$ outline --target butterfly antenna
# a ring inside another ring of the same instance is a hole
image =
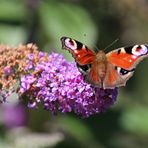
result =
[[[96,52],[98,52],[99,48],[95,45],[92,47],[94,47]],[[83,36],[86,37],[88,35],[84,33]]]
[[[105,50],[112,46],[114,44],[120,39],[118,38],[115,40],[106,47],[103,49]]]
[[[99,51],[99,49],[95,44],[94,46],[95,50],[98,51]]]

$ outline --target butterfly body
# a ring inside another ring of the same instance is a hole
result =
[[[106,75],[107,67],[107,59],[105,54],[103,50],[100,50],[100,52],[99,50],[97,54],[96,52],[95,58],[96,59],[92,62],[90,71],[86,79],[86,80],[88,83],[92,83],[92,84],[97,86],[100,85],[99,87],[103,87],[103,82]],[[93,76],[94,80],[93,78],[93,82],[91,79],[88,78],[91,77]]]
[[[77,41],[67,37],[62,37],[61,39],[62,43],[62,47],[70,52],[74,58],[77,64],[77,66],[79,70],[83,75],[85,81],[97,87],[103,88],[104,89],[109,88],[113,88],[123,86],[125,85],[127,81],[133,74],[138,63],[148,56],[148,46],[146,45],[137,45],[123,48],[123,47],[112,51],[106,54],[103,50],[95,51],[89,49],[88,47],[81,43]]]

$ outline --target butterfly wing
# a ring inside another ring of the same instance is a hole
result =
[[[93,62],[95,54],[95,52],[89,49],[88,48],[88,47],[81,43],[73,39],[66,37],[62,37],[61,40],[62,44],[62,48],[68,50],[73,56],[78,64],[82,65],[86,65]]]
[[[73,39],[66,37],[62,37],[61,40],[62,44],[62,48],[67,50],[71,53],[75,60],[80,71],[81,72],[84,74],[85,73],[87,73],[87,70],[88,72],[91,66],[91,64],[94,60],[95,56],[95,52],[91,51],[93,50],[88,49],[88,47],[81,43]]]
[[[136,45],[134,46],[127,47],[125,48],[121,48],[114,50],[110,52],[106,55],[107,57],[108,64],[107,65],[107,69],[106,76],[104,82],[104,87],[108,88],[109,87],[116,87],[123,86],[125,85],[127,80],[132,76],[137,65],[140,61],[147,57],[148,57],[148,46],[146,45]]]
[[[102,82],[100,78],[99,79],[98,69],[98,65],[95,64],[96,53],[92,50],[91,51],[88,47],[81,43],[73,39],[66,37],[62,37],[61,40],[62,44],[62,48],[63,48],[69,51],[75,59],[78,68],[81,73],[83,74],[84,78],[85,81],[91,84],[96,85],[100,87],[102,86]]]

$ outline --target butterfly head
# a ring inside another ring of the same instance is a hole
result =
[[[105,50],[99,50],[96,55],[96,58],[94,58],[98,61],[104,62],[108,59],[106,59],[106,55],[104,51]]]

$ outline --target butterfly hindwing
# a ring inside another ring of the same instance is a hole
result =
[[[103,83],[104,88],[112,88],[116,87],[125,86],[125,85],[127,81],[133,74],[135,69],[127,70],[120,67],[118,67],[114,65],[113,64],[108,62],[107,67],[106,75]]]

